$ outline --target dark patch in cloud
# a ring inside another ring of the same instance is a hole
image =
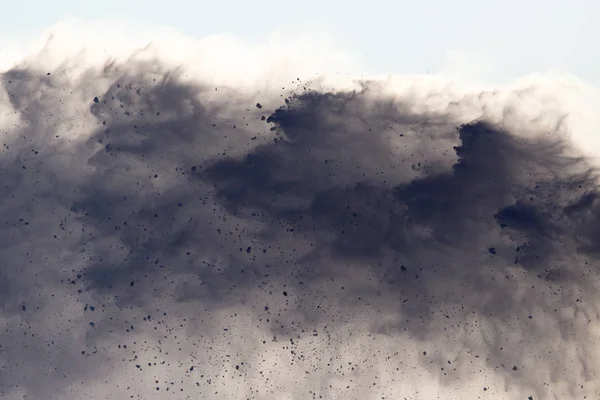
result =
[[[31,69],[12,70],[2,76],[4,90],[20,121],[5,136],[2,157],[2,274],[0,298],[5,329],[0,334],[0,388],[5,395],[23,392],[34,397],[82,380],[102,381],[107,368],[126,365],[130,369],[159,368],[183,383],[149,382],[156,395],[170,386],[201,393],[222,370],[239,375],[252,367],[221,355],[201,362],[185,348],[199,347],[207,354],[218,347],[232,354],[232,331],[251,344],[251,325],[241,332],[233,327],[247,317],[275,337],[268,341],[318,340],[330,347],[344,347],[346,338],[334,332],[349,325],[357,336],[370,334],[410,339],[418,349],[420,365],[447,384],[471,379],[468,370],[488,367],[508,387],[546,399],[564,389],[575,396],[593,386],[596,371],[589,323],[597,320],[598,195],[595,175],[584,159],[565,156],[566,144],[554,138],[527,137],[485,121],[467,121],[457,128],[449,114],[412,112],[411,99],[393,100],[380,93],[375,83],[364,83],[362,90],[351,92],[304,91],[291,96],[263,122],[265,107],[249,96],[213,97],[213,87],[189,84],[154,65],[108,66],[75,83]],[[110,82],[103,92],[89,96],[84,116],[66,108],[94,79]],[[164,342],[176,343],[173,357],[197,363],[202,380],[161,358]],[[392,372],[405,350],[387,348],[377,356]],[[325,355],[316,354],[316,374],[327,380],[336,374]],[[365,397],[375,390],[359,378],[351,394]],[[77,137],[79,126],[95,126],[90,137]],[[320,393],[336,397],[350,394],[325,386]],[[228,323],[218,312],[234,309]],[[201,337],[218,337],[207,344]]]

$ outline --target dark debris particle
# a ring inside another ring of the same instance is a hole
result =
[[[488,250],[489,253],[493,255],[497,254],[496,253],[496,249],[494,247],[490,247]]]
[[[259,109],[262,109],[263,107],[260,103],[256,103],[256,107]]]
[[[94,97],[93,102],[95,103],[99,103],[99,98],[98,97]]]

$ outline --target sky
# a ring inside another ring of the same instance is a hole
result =
[[[177,0],[163,1],[154,0],[136,1],[105,0],[99,1],[57,0],[53,1],[11,1],[4,5],[0,18],[0,37],[20,39],[33,37],[56,22],[67,19],[135,21],[147,25],[173,28],[188,36],[198,37],[229,32],[250,41],[259,42],[275,29],[285,29],[291,33],[310,30],[317,26],[330,34],[342,49],[360,58],[366,67],[365,73],[380,74],[454,72],[501,83],[534,71],[556,70],[577,75],[588,83],[600,84],[597,67],[600,60],[600,53],[594,49],[594,38],[600,37],[597,21],[600,16],[600,2],[592,0],[510,0],[502,1],[460,0],[450,1],[434,0],[412,1],[328,1],[307,0],[300,2],[265,0],[258,1],[224,0],[214,2]]]

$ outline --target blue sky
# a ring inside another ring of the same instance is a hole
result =
[[[366,60],[370,69],[367,73],[420,73],[435,72],[448,65],[459,68],[472,62],[494,66],[489,78],[496,80],[506,80],[534,71],[543,71],[554,68],[573,73],[590,82],[600,83],[600,52],[596,43],[600,38],[600,0],[511,0],[497,1],[481,0],[347,1],[305,0],[301,1],[263,0],[259,1],[237,0],[204,1],[164,0],[56,0],[14,1],[8,0],[0,12],[0,36],[33,36],[53,23],[65,18],[135,20],[155,25],[171,26],[188,35],[197,37],[226,32],[237,34],[251,40],[259,41],[275,28],[302,29],[306,24],[316,23],[326,27],[344,48]]]

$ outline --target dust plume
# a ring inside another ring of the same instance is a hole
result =
[[[157,398],[192,399],[577,399],[598,397],[598,270],[600,250],[600,192],[598,188],[592,99],[598,92],[572,77],[536,74],[504,87],[463,85],[438,77],[351,78],[335,68],[352,69],[348,56],[306,46],[277,43],[256,47],[233,38],[209,38],[200,42],[167,35],[148,47],[138,46],[111,57],[74,52],[55,31],[52,39],[2,73],[0,245],[0,391],[5,399]],[[289,48],[312,52],[307,57]]]

